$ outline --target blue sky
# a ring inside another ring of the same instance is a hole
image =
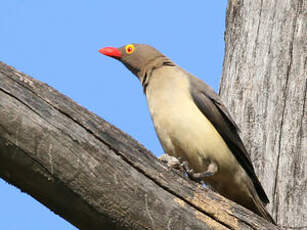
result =
[[[222,70],[224,51],[224,39],[226,4],[226,0],[212,1],[183,1],[138,1],[134,0],[126,1],[101,1],[96,0],[88,1],[70,1],[8,0],[1,1],[0,28],[0,60],[35,78],[44,82],[55,88],[75,101],[119,128],[136,139],[156,155],[161,155],[163,151],[154,132],[144,96],[139,81],[120,63],[98,53],[98,49],[107,46],[113,46],[117,47],[131,43],[145,43],[154,46],[183,68],[202,79],[217,91]],[[55,214],[28,195],[0,179],[0,229],[11,230],[61,229],[68,230],[76,228]]]

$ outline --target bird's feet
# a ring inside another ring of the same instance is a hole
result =
[[[168,167],[183,171],[183,168],[182,168],[180,160],[175,157],[172,156],[167,154],[168,153],[166,153],[159,157],[159,158],[162,162],[166,163]]]
[[[180,157],[177,158],[164,153],[159,159],[163,162],[167,164],[168,167],[172,168],[181,172],[182,173],[186,174],[191,179],[202,184],[204,184],[203,178],[204,180],[204,178],[212,176],[216,174],[218,170],[217,164],[215,162],[211,162],[208,166],[206,171],[196,173],[192,168],[190,168],[188,161],[187,161]]]
[[[193,180],[202,184],[204,183],[203,179],[207,177],[209,177],[215,175],[218,169],[218,168],[216,164],[217,163],[211,162],[209,165],[206,171],[196,173],[192,168],[190,168],[188,161],[182,161],[182,163],[181,164],[188,176]]]

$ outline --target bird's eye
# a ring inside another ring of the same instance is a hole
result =
[[[126,46],[125,49],[127,54],[132,54],[133,53],[135,48],[134,45],[130,44]]]

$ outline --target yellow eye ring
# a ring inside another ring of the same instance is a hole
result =
[[[127,54],[132,54],[134,52],[135,48],[133,44],[128,44],[130,45],[126,45],[125,50]]]

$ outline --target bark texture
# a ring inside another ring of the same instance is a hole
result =
[[[260,180],[263,184],[271,202],[268,207],[279,225],[292,229],[307,229],[307,127],[306,104],[307,74],[306,70],[307,58],[307,1],[301,0],[228,0],[225,40],[226,46],[223,74],[221,81],[220,94],[242,130],[242,137],[246,146],[249,151]]]
[[[0,62],[0,177],[13,184],[36,199],[80,229],[137,230],[149,229],[158,230],[162,229],[191,230],[216,229],[280,229],[240,206],[170,170],[141,145],[127,135],[50,87]]]

